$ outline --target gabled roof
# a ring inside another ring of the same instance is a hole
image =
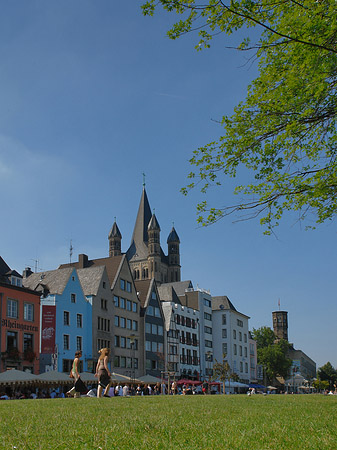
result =
[[[181,304],[180,300],[175,290],[172,285],[163,284],[159,286],[158,287],[158,291],[161,302],[172,302],[174,303]]]
[[[5,274],[11,270],[9,266],[6,263],[0,255],[0,276]]]
[[[147,302],[149,295],[149,293],[152,289],[152,285],[154,281],[153,279],[149,279],[145,280],[135,281],[135,285],[140,302],[142,308],[145,308],[147,306]]]
[[[115,256],[110,256],[110,257],[88,260],[85,268],[96,266],[105,266],[107,271],[108,276],[109,278],[110,286],[112,286],[114,282],[119,269],[121,265],[122,261],[125,257],[125,255],[119,255]],[[71,267],[76,268],[82,268],[79,262],[74,262],[76,263],[66,264],[60,265],[59,268]]]
[[[212,297],[212,310],[216,310],[223,309],[237,311],[236,309],[227,296],[214,296],[216,297]]]
[[[74,270],[73,266],[68,268],[58,269],[55,270],[37,273],[33,273],[28,277],[23,279],[23,285],[28,288],[32,290],[43,290],[47,289],[50,294],[55,294],[62,295],[63,291],[67,284],[70,276]]]
[[[153,214],[148,225],[148,230],[159,230],[160,232],[160,226],[156,217],[155,214]]]
[[[86,296],[91,295],[97,295],[103,275],[105,270],[105,266],[95,266],[87,268],[79,269],[77,271],[80,282],[82,286],[83,291]]]
[[[160,286],[165,286],[169,287],[169,286],[173,287],[175,291],[178,296],[182,296],[185,295],[185,291],[188,289],[193,289],[193,285],[190,279],[185,281],[173,282],[168,283],[164,283]]]

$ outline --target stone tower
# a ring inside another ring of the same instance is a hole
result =
[[[108,236],[109,244],[109,256],[116,256],[121,255],[121,244],[122,236],[118,227],[115,221],[112,227]]]
[[[280,339],[284,339],[288,341],[288,317],[287,319],[288,312],[286,311],[274,311],[273,313],[272,311],[273,323],[273,329],[276,336],[278,340]]]
[[[149,277],[155,279],[160,282],[162,281],[160,273],[161,273],[160,269],[161,261],[160,231],[160,227],[155,215],[153,214],[150,221],[148,225],[148,251],[149,273]]]
[[[180,276],[181,271],[180,260],[180,250],[179,248],[180,244],[180,240],[174,227],[172,229],[167,239],[168,249],[168,262],[169,266],[168,273],[168,281],[171,282],[181,281]]]

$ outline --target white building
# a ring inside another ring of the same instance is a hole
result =
[[[233,372],[237,374],[242,382],[249,383],[250,379],[249,329],[248,324],[249,317],[237,311],[233,304],[230,301],[227,296],[212,297],[213,323],[213,342],[214,358],[220,362],[223,358],[223,354],[227,354],[226,358]]]

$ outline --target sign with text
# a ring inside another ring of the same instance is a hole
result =
[[[42,309],[41,346],[41,353],[45,353],[50,354],[54,353],[55,343],[56,321],[56,306],[43,305]]]

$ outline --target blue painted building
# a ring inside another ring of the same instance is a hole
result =
[[[92,303],[85,297],[76,268],[71,267],[40,273],[34,273],[24,278],[23,285],[41,293],[41,326],[40,349],[40,373],[53,369],[63,372],[70,372],[72,362],[76,351],[81,350],[82,354],[80,371],[88,371],[88,361],[92,361]]]

